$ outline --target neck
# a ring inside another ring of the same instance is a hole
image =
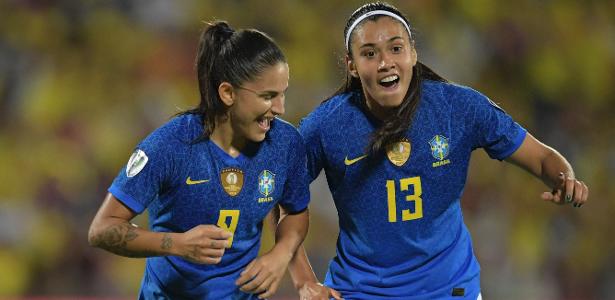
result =
[[[216,125],[210,137],[211,141],[213,142],[225,152],[234,158],[239,156],[241,150],[246,146],[247,142],[245,138],[241,137],[236,134],[229,117],[216,117]]]
[[[370,100],[366,98],[365,101],[367,107],[372,114],[378,119],[382,121],[386,120],[387,119],[395,112],[395,108],[389,108],[381,106],[376,102],[372,100]]]

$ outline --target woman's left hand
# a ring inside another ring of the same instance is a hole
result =
[[[258,294],[259,299],[264,299],[273,295],[277,290],[292,255],[276,253],[276,247],[269,252],[253,260],[241,273],[239,278],[236,282],[236,286],[240,286],[240,290],[247,293]]]
[[[587,202],[589,194],[589,189],[584,182],[568,176],[562,172],[559,174],[557,186],[550,192],[545,192],[541,195],[543,200],[562,205],[571,203],[574,207],[580,207]]]

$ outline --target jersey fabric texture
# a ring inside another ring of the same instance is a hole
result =
[[[257,299],[256,295],[242,293],[233,283],[247,264],[257,257],[262,229],[262,221],[277,202],[292,214],[306,210],[309,199],[309,179],[306,167],[305,147],[300,135],[292,125],[279,119],[274,120],[264,142],[251,144],[236,158],[231,157],[209,139],[194,142],[203,132],[201,117],[189,114],[176,117],[153,132],[137,146],[135,153],[143,153],[147,160],[144,167],[137,174],[129,165],[121,171],[108,190],[134,213],[141,213],[147,208],[149,212],[149,222],[152,232],[185,232],[200,224],[215,224],[234,232],[231,247],[226,249],[220,263],[214,265],[196,264],[176,256],[153,257],[147,258],[140,298],[149,299]],[[236,187],[233,193],[227,192],[223,186],[231,183]]]
[[[527,132],[507,114],[485,96],[470,88],[450,83],[425,80],[423,84],[422,96],[404,143],[397,144],[398,153],[407,152],[407,160],[400,167],[384,154],[373,157],[364,157],[372,132],[382,124],[363,108],[361,94],[356,92],[340,94],[324,102],[303,120],[299,127],[307,148],[309,173],[313,180],[323,168],[338,212],[340,232],[338,237],[336,255],[330,262],[325,284],[341,292],[345,299],[477,299],[480,292],[479,265],[473,252],[470,235],[463,221],[460,201],[466,180],[471,151],[483,147],[491,158],[501,160],[511,155],[522,144]]]

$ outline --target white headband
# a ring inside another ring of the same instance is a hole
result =
[[[397,20],[402,23],[405,27],[410,37],[412,37],[410,29],[406,22],[403,18],[398,15],[388,11],[384,10],[374,10],[376,11],[371,11],[366,13],[355,20],[351,26],[349,28],[346,35],[345,40],[346,49],[349,50],[349,42],[350,36],[355,27],[362,21],[367,18],[374,15],[385,15],[393,18]]]

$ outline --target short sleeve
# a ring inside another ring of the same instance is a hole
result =
[[[513,118],[487,97],[475,91],[472,90],[464,96],[468,102],[466,107],[471,108],[466,115],[471,125],[466,127],[472,131],[467,133],[472,137],[473,144],[473,148],[484,148],[487,153],[491,158],[501,160],[505,159],[515,152],[521,145],[527,133],[526,129],[512,119]]]
[[[315,110],[301,121],[298,129],[302,137],[305,144],[305,149],[307,157],[307,168],[311,181],[317,178],[323,167],[324,153],[321,139],[320,130],[321,128],[318,121],[319,110]]]
[[[136,213],[142,213],[149,205],[153,200],[157,198],[164,186],[172,170],[172,160],[173,154],[169,139],[162,134],[160,128],[151,134],[136,147],[127,164],[119,173],[109,188],[108,191],[124,204]]]
[[[288,163],[287,179],[285,183],[282,197],[279,203],[290,213],[298,213],[306,209],[309,203],[310,197],[309,185],[311,181],[308,175],[305,145],[300,135],[295,131],[289,144],[287,165]]]

